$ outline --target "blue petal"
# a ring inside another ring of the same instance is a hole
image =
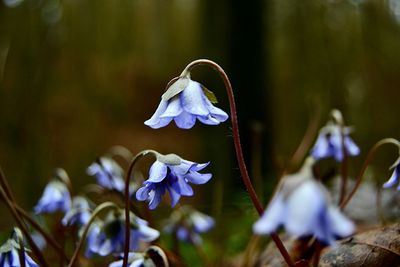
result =
[[[273,199],[268,207],[261,217],[259,218],[253,226],[253,232],[256,234],[268,234],[276,231],[280,224],[284,223],[286,210],[284,200],[282,194],[278,193]]]
[[[174,120],[177,126],[178,127],[182,129],[189,129],[193,127],[196,121],[196,116],[189,113],[185,111],[183,111],[180,115],[174,118]]]
[[[193,227],[196,232],[201,233],[206,232],[213,227],[214,227],[215,223],[214,219],[211,217],[204,214],[202,214],[199,212],[194,212],[191,217],[191,218],[193,222]]]
[[[181,196],[179,193],[180,192],[175,191],[172,187],[168,187],[167,189],[170,195],[171,199],[171,206],[174,207],[178,203]]]
[[[149,179],[147,180],[148,182],[157,183],[162,181],[166,177],[168,168],[167,169],[167,165],[157,160],[152,165],[149,172]]]
[[[311,155],[317,160],[322,159],[327,157],[329,149],[329,144],[325,133],[321,133],[318,137],[316,142],[314,146],[311,151]]]
[[[183,109],[189,113],[194,115],[205,116],[209,115],[209,111],[205,105],[204,100],[204,94],[203,90],[201,86],[198,82],[192,81],[191,80],[185,89],[180,95],[181,102]]]
[[[201,122],[207,125],[216,125],[220,124],[220,120],[219,122],[218,120],[214,118],[209,114],[210,115],[204,116],[197,116],[197,119]]]
[[[346,150],[349,156],[356,156],[360,154],[360,150],[359,148],[353,141],[349,136],[345,136],[345,139],[344,139]]]
[[[136,199],[140,201],[143,201],[149,198],[149,191],[150,191],[148,187],[146,186],[139,188],[136,193]]]
[[[165,192],[165,189],[163,188],[155,188],[154,190],[150,191],[149,196],[150,201],[149,204],[149,208],[151,209],[155,209],[159,204],[161,202],[162,196]]]
[[[189,184],[183,178],[179,177],[178,178],[177,183],[179,187],[179,192],[178,190],[176,191],[180,193],[180,195],[187,196],[192,196],[193,194],[193,190]]]
[[[383,188],[388,188],[392,187],[399,182],[398,181],[399,170],[398,170],[400,165],[399,165],[397,166],[396,166],[391,176],[388,181],[383,184]]]
[[[288,197],[286,206],[287,210],[285,221],[285,227],[288,232],[293,235],[297,237],[313,234],[316,221],[319,220],[320,213],[321,214],[327,206],[325,196],[317,182],[311,181],[307,181],[301,185]]]
[[[168,106],[168,102],[163,100],[162,99],[157,109],[153,115],[150,119],[145,121],[144,124],[150,127],[155,129],[163,127],[167,125],[172,119],[173,118],[165,118],[161,119],[160,116],[164,113]]]
[[[216,120],[219,122],[223,122],[227,120],[229,116],[228,115],[226,112],[221,109],[214,106],[212,104],[207,97],[203,94],[203,99],[207,108],[209,111],[211,115],[211,118]]]
[[[167,118],[171,117],[173,118],[179,116],[183,111],[180,101],[181,100],[177,97],[176,97],[169,101],[167,108],[161,116],[160,114],[160,118]]]
[[[342,214],[340,210],[335,207],[331,207],[328,209],[328,213],[329,223],[331,227],[331,231],[333,232],[335,236],[342,237],[340,238],[346,237],[354,233],[355,229],[355,227],[352,221],[347,218]]]
[[[190,172],[184,176],[188,181],[194,184],[202,184],[206,183],[212,178],[212,174],[209,173],[203,174],[196,172]]]

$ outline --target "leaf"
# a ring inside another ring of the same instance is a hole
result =
[[[186,88],[190,81],[190,79],[185,77],[180,77],[173,79],[170,83],[172,82],[172,85],[169,86],[166,91],[162,96],[162,100],[167,101],[169,100],[181,92]]]
[[[217,98],[213,92],[209,90],[205,87],[202,84],[202,88],[204,93],[211,103],[214,104],[218,103],[218,102]]]

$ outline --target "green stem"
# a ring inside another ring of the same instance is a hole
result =
[[[122,267],[127,267],[128,263],[129,250],[130,246],[130,198],[129,189],[130,179],[132,175],[133,169],[136,163],[143,157],[148,154],[156,155],[159,153],[153,150],[143,150],[134,156],[129,166],[127,174],[125,178],[125,190],[124,194],[125,200],[125,235],[124,254]]]
[[[347,204],[351,199],[359,187],[361,183],[364,174],[371,161],[377,150],[377,149],[386,144],[393,144],[400,148],[400,142],[393,138],[386,138],[379,141],[371,148],[361,169],[359,174],[356,179],[356,183],[352,190],[348,195],[340,204],[340,208],[343,210]]]
[[[86,237],[91,225],[99,214],[103,211],[110,208],[116,209],[120,209],[114,203],[110,202],[105,202],[96,207],[96,208],[93,212],[87,224],[86,224],[81,237],[77,246],[70,261],[68,265],[68,267],[70,267],[74,266],[75,262],[77,259],[80,250],[83,245],[83,244],[86,239]]]
[[[182,73],[181,76],[188,74],[195,66],[200,65],[206,65],[211,67],[218,72],[224,83],[225,88],[227,93],[230,106],[230,110],[232,127],[233,140],[235,148],[236,156],[242,179],[249,195],[255,208],[260,216],[261,216],[264,210],[263,206],[259,200],[255,191],[248,173],[244,158],[240,139],[239,130],[235,100],[232,86],[228,77],[223,68],[216,63],[210,60],[206,59],[200,59],[189,63]],[[272,239],[275,243],[281,254],[284,258],[286,262],[289,266],[294,266],[289,254],[283,244],[279,237],[276,233],[270,235]]]

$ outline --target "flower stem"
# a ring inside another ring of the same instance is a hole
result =
[[[97,216],[103,211],[110,208],[117,209],[118,209],[118,206],[111,202],[105,202],[96,207],[96,208],[93,212],[87,224],[86,224],[81,237],[72,257],[68,265],[68,267],[70,267],[74,266],[76,260],[80,250],[86,238],[86,237],[91,225],[94,221]]]
[[[51,245],[54,249],[56,251],[60,254],[64,260],[64,261],[69,262],[69,258],[66,255],[63,250],[58,244],[41,226],[32,218],[30,216],[27,212],[17,205],[15,203],[14,206],[17,212],[36,230],[44,237],[47,243]]]
[[[239,131],[235,100],[233,91],[232,86],[228,77],[224,70],[216,63],[210,60],[204,59],[200,59],[192,62],[186,67],[182,74],[189,73],[191,69],[198,65],[206,65],[210,66],[217,71],[223,80],[229,100],[231,117],[233,137],[237,160],[242,178],[248,193],[253,203],[253,204],[259,215],[263,213],[264,209],[256,194],[251,182],[245,163],[240,140]]]
[[[134,156],[129,166],[128,171],[125,178],[125,190],[124,194],[125,200],[125,233],[124,254],[122,267],[127,267],[128,263],[129,250],[130,246],[130,199],[129,188],[130,180],[135,164],[143,157],[148,154],[156,155],[159,153],[153,150],[143,150]]]
[[[36,257],[37,261],[39,262],[41,267],[49,267],[43,255],[40,250],[34,242],[30,235],[24,222],[18,213],[14,206],[16,202],[6,180],[0,167],[0,193],[2,197],[10,211],[18,227],[22,232],[31,248],[33,253]]]
[[[230,106],[233,139],[238,163],[242,179],[245,185],[247,191],[257,212],[261,216],[264,210],[262,205],[258,198],[249,176],[245,162],[241,145],[235,100],[232,86],[228,77],[223,68],[216,63],[210,60],[206,59],[198,59],[188,64],[180,76],[190,73],[191,69],[198,65],[207,65],[211,67],[218,72],[222,79],[227,93]],[[289,266],[294,266],[289,254],[283,244],[279,237],[276,233],[271,234],[272,239],[275,243],[280,252]]]
[[[377,142],[370,150],[364,162],[359,174],[356,179],[356,183],[352,190],[348,195],[340,204],[340,208],[343,210],[347,204],[351,199],[359,187],[361,183],[364,174],[378,148],[386,144],[391,144],[395,145],[400,148],[400,142],[393,138],[386,138]]]
[[[23,236],[21,231],[19,228],[15,227],[14,230],[14,232],[16,236],[18,243],[19,247],[18,252],[20,264],[20,267],[26,267],[25,249],[23,240]]]

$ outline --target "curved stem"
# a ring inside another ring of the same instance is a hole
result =
[[[16,236],[19,246],[18,255],[19,255],[20,267],[26,267],[25,249],[23,240],[23,236],[21,231],[19,228],[15,227],[14,230],[14,232]]]
[[[0,184],[1,182],[0,190],[0,194],[4,200],[12,215],[18,227],[22,232],[31,248],[33,253],[36,257],[37,261],[39,262],[41,267],[49,267],[43,255],[40,250],[34,242],[28,231],[26,226],[24,222],[16,210],[14,206],[15,200],[6,180],[0,167]]]
[[[44,237],[47,243],[51,245],[54,249],[56,251],[63,257],[64,261],[69,262],[69,258],[66,255],[63,250],[57,243],[40,225],[32,218],[30,216],[27,212],[17,205],[15,203],[14,206],[17,212],[37,231]]]
[[[143,150],[134,156],[129,166],[128,171],[125,178],[125,189],[124,193],[125,201],[125,233],[124,254],[122,267],[127,267],[129,254],[130,242],[130,198],[129,189],[130,179],[135,165],[138,161],[140,159],[144,156],[148,154],[157,154],[159,153],[153,150]]]
[[[101,212],[107,209],[111,208],[116,209],[120,209],[114,203],[110,202],[105,202],[97,206],[97,207],[93,212],[87,224],[86,224],[81,237],[72,257],[68,265],[68,267],[70,267],[74,266],[76,260],[80,250],[86,238],[86,237],[91,225],[99,214]]]
[[[182,73],[183,74],[189,73],[191,69],[197,65],[206,65],[210,66],[217,71],[223,80],[229,100],[231,117],[233,138],[236,154],[237,159],[241,175],[243,181],[250,197],[259,215],[263,213],[264,209],[256,194],[251,182],[245,163],[240,140],[238,122],[236,108],[235,100],[233,90],[229,79],[227,75],[223,69],[216,63],[210,60],[204,59],[200,59],[192,62],[188,65]]]
[[[385,144],[393,144],[400,148],[400,142],[393,138],[386,138],[379,141],[371,148],[361,169],[359,174],[356,179],[356,183],[354,187],[350,193],[348,195],[340,204],[340,209],[344,209],[347,204],[351,199],[359,187],[361,183],[364,174],[378,148]]]
[[[230,106],[233,139],[235,148],[236,156],[238,163],[242,179],[245,185],[247,191],[257,212],[261,216],[264,210],[262,205],[258,198],[249,176],[245,162],[241,145],[238,123],[235,100],[232,86],[228,77],[223,68],[216,63],[210,60],[206,59],[200,59],[189,63],[180,76],[183,76],[189,73],[191,69],[198,65],[207,65],[211,67],[218,72],[224,83],[225,88],[227,93]],[[294,266],[289,254],[283,244],[279,237],[276,233],[272,233],[270,236],[275,243],[281,254],[284,258],[286,262],[289,266]]]

